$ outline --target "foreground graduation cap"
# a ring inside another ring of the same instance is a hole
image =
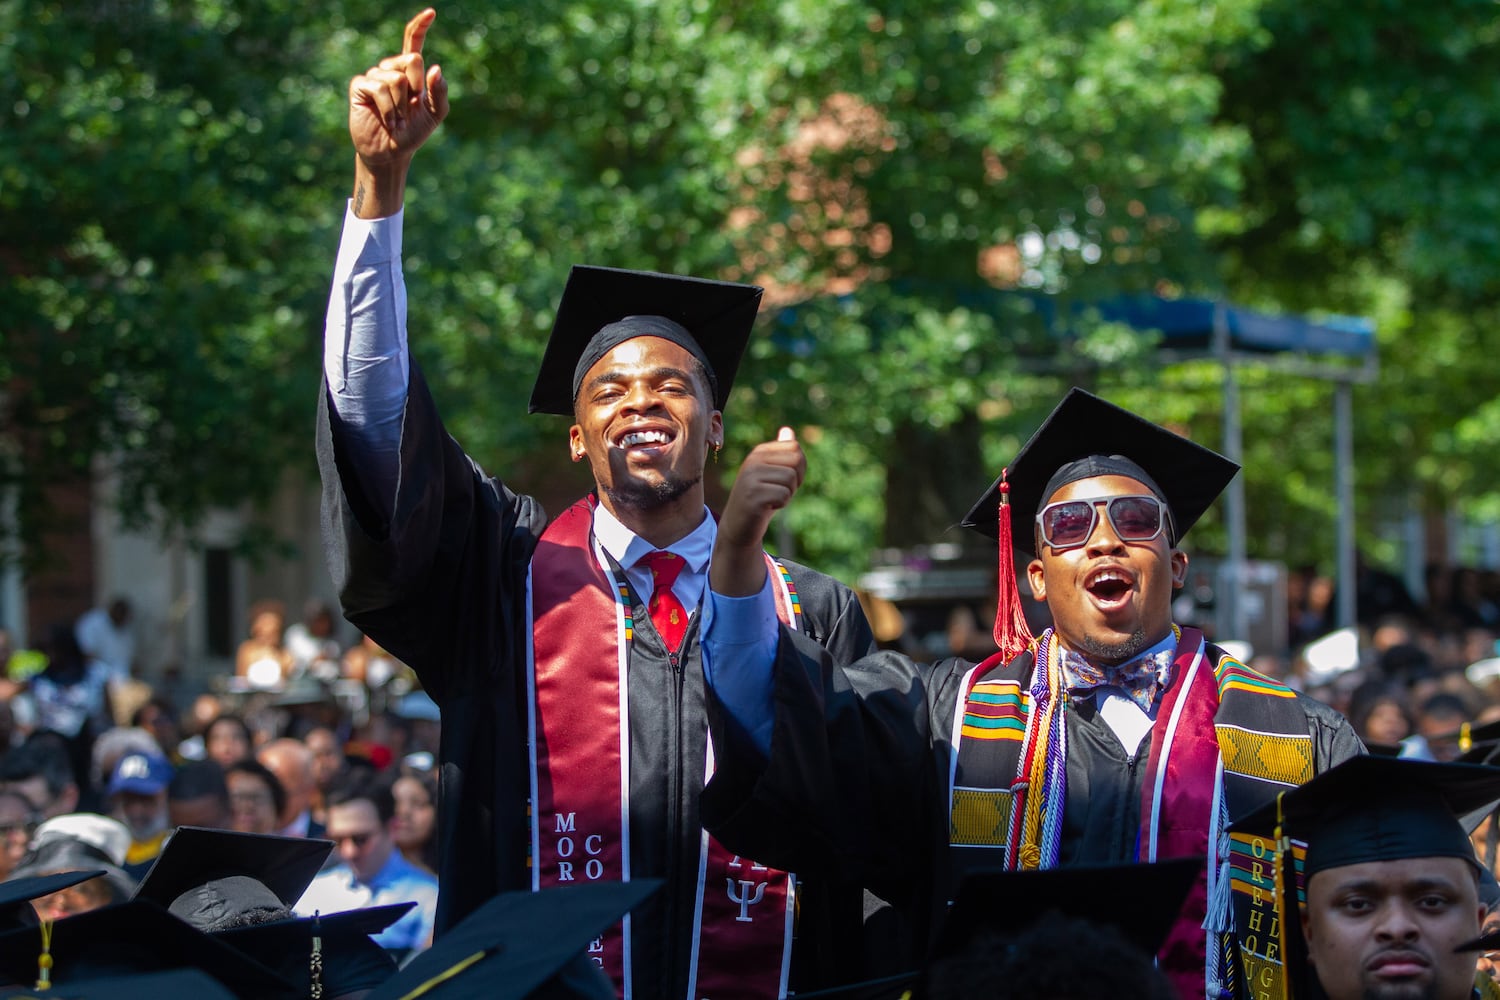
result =
[[[1143,481],[1170,507],[1175,528],[1173,543],[1181,539],[1211,505],[1236,474],[1240,466],[1213,451],[1088,392],[1074,386],[1022,448],[1012,463],[977,501],[960,524],[996,539],[1002,483],[1008,483],[1016,546],[1026,552],[1032,552],[1034,517],[1050,496],[1067,483],[1099,475],[1122,474],[1138,478],[1141,471],[1149,478]],[[1136,472],[1117,460],[1121,456],[1137,467]]]
[[[674,341],[697,356],[711,376],[715,408],[723,409],[759,308],[762,289],[756,286],[659,273],[577,265],[570,272],[529,405],[530,412],[570,415],[583,373],[613,347],[636,336],[660,336]]]
[[[1006,871],[973,871],[965,875],[945,917],[931,957],[936,959],[960,953],[981,932],[1013,935],[1022,932],[1050,912],[1115,929],[1148,958],[1157,955],[1205,863],[1201,858],[1182,858],[1150,863],[1085,866],[1040,870]]]
[[[123,975],[87,980],[43,991],[22,987],[0,989],[0,997],[15,1000],[162,1000],[166,998],[190,997],[194,1000],[231,1000],[235,995],[211,977],[197,970],[184,969],[157,973]]]
[[[337,997],[377,987],[391,978],[397,971],[396,959],[370,937],[383,931],[416,906],[415,901],[310,917],[293,918],[215,932],[214,938],[242,952],[301,987],[303,996]]]
[[[1306,884],[1318,873],[1357,864],[1418,858],[1459,858],[1480,869],[1468,833],[1470,825],[1500,800],[1500,768],[1476,764],[1446,763],[1388,757],[1360,756],[1345,761],[1230,825],[1236,927],[1275,927],[1284,938],[1285,951],[1279,941],[1266,934],[1240,950],[1247,977],[1284,983],[1289,998],[1314,996],[1297,907],[1306,901]]]
[[[183,894],[218,879],[246,875],[260,882],[288,908],[295,904],[318,873],[334,846],[332,841],[249,833],[198,827],[180,827],[167,839],[162,851],[137,888],[133,898],[151,901],[164,908],[172,908]]]
[[[26,927],[0,934],[0,982],[36,983],[42,954],[50,955],[50,979],[56,989],[114,976],[192,968],[212,977],[236,996],[264,1000],[299,995],[293,985],[242,953],[189,926],[152,902],[137,900],[109,906],[57,921],[51,925],[49,945],[44,949],[41,927]]]
[[[370,995],[369,1000],[428,997],[444,1000],[521,1000],[559,975],[568,976],[572,996],[598,996],[603,1000],[614,997],[613,986],[581,953],[593,938],[659,889],[661,879],[641,879],[628,882],[598,882],[526,892],[508,892],[494,897],[440,937],[431,948],[417,955],[398,974]]]
[[[38,917],[30,902],[105,874],[103,868],[37,876],[21,877],[0,881],[0,932],[13,929],[37,925]]]

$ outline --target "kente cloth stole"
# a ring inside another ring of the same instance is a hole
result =
[[[1244,667],[1205,643],[1201,631],[1183,628],[1178,641],[1174,680],[1159,704],[1142,786],[1141,823],[1136,860],[1150,861],[1192,856],[1206,858],[1205,875],[1190,895],[1158,958],[1183,994],[1218,996],[1234,951],[1226,939],[1230,929],[1227,865],[1226,819],[1311,776],[1312,746],[1305,719],[1290,690]],[[1067,716],[1071,706],[1049,628],[1027,652],[1004,664],[996,656],[974,667],[963,680],[967,695],[956,707],[952,725],[953,756],[950,765],[950,848],[955,887],[963,872],[980,866],[1013,870],[1057,865],[1066,792]],[[1263,949],[1263,935],[1250,942]]]
[[[592,536],[592,496],[571,506],[543,532],[530,568],[531,661],[528,682],[531,782],[531,872],[533,889],[597,880],[630,880],[628,664],[634,636],[633,595],[624,574],[597,545]],[[688,999],[786,996],[795,903],[793,876],[734,855],[705,832],[701,832]],[[620,996],[631,998],[631,918],[627,916],[588,945],[588,955],[610,975]],[[780,619],[792,629],[801,629],[801,606],[789,574],[767,556]],[[707,771],[712,774],[712,753],[705,728]]]

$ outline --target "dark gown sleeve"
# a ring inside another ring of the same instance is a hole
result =
[[[397,486],[387,519],[362,495],[324,386],[318,414],[317,451],[323,483],[323,530],[326,561],[347,620],[413,669],[442,711],[443,728],[440,752],[438,934],[456,923],[496,893],[528,886],[526,801],[529,793],[525,721],[525,585],[527,566],[546,518],[539,505],[484,474],[445,431],[421,374],[413,364],[402,428]]]
[[[1365,754],[1367,750],[1351,725],[1343,715],[1330,706],[1307,695],[1298,694],[1298,703],[1307,717],[1309,733],[1313,741],[1315,773],[1321,773],[1354,756]]]
[[[894,651],[882,651],[842,665],[808,638],[782,629],[774,669],[774,722],[769,759],[764,758],[727,720],[723,707],[711,698],[710,713],[717,769],[702,798],[705,825],[725,845],[767,863],[804,874],[864,885],[891,903],[921,911],[929,904],[933,860],[946,838],[946,827],[934,820],[944,817],[948,734],[942,719],[950,714],[962,660],[925,667]]]
[[[487,476],[446,432],[419,368],[413,363],[401,437],[399,478],[390,518],[381,517],[361,491],[360,481],[349,466],[339,419],[331,410],[325,385],[318,413],[317,450],[323,484],[323,531],[326,561],[348,620],[417,672],[427,692],[441,703],[455,686],[464,687],[477,674],[492,680],[495,672],[508,670],[515,622],[510,621],[536,540],[545,523],[545,514],[532,498],[513,493],[500,480]]]

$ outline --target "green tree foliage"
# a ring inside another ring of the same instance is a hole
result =
[[[124,514],[137,524],[163,513],[170,522],[192,521],[211,507],[265,499],[288,464],[307,468],[307,431],[316,382],[312,359],[323,292],[306,278],[328,255],[326,171],[313,166],[337,156],[337,105],[314,73],[327,31],[304,32],[301,4],[260,3],[252,19],[221,3],[69,2],[0,4],[0,131],[8,138],[0,150],[0,314],[5,315],[0,384],[5,386],[3,484],[18,490],[22,530],[33,542],[48,520],[42,486],[88,468],[95,457],[109,457],[118,476]]]
[[[1478,367],[1453,377],[1442,360],[1490,348],[1469,318],[1494,287],[1494,194],[1483,182],[1494,131],[1493,29],[1472,0],[1437,11],[1407,2],[1310,9],[1279,0],[1173,4],[1111,0],[953,0],[873,6],[844,0],[563,0],[547,4],[463,0],[442,6],[425,50],[450,79],[454,112],[414,164],[405,229],[412,343],[455,433],[488,468],[525,472],[527,488],[577,480],[562,463],[561,422],[523,413],[566,270],[579,261],[757,281],[768,287],[765,317],[730,404],[723,475],[782,422],[803,427],[813,472],[783,526],[803,556],[841,574],[863,570],[885,524],[929,535],[957,518],[1071,381],[1094,386],[1213,443],[1221,409],[1212,370],[1152,371],[1150,336],[1056,317],[1116,292],[1230,293],[1254,306],[1373,313],[1390,333],[1390,379],[1427,374],[1428,398],[1402,400],[1413,433],[1392,448],[1383,418],[1361,424],[1361,448],[1385,451],[1361,470],[1371,484],[1390,483],[1398,448],[1433,448],[1450,478],[1499,417],[1473,407],[1446,424],[1442,405],[1490,388]],[[29,487],[108,455],[121,476],[126,514],[189,525],[209,507],[263,499],[288,468],[305,475],[323,304],[350,167],[343,96],[348,78],[395,49],[413,8],[384,3],[341,10],[269,0],[246,6],[218,0],[1,1],[0,234],[5,268],[4,431],[21,446],[5,467],[6,482]],[[1254,532],[1267,548],[1323,544],[1330,434],[1327,387],[1250,373],[1245,381]],[[1453,350],[1425,351],[1417,338],[1452,330]],[[1393,398],[1389,381],[1360,399],[1363,414]]]

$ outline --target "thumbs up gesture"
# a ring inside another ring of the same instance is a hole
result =
[[[720,519],[710,574],[710,585],[715,592],[730,597],[747,596],[759,592],[765,580],[765,563],[762,555],[765,534],[774,513],[787,506],[805,478],[806,458],[791,427],[781,427],[776,440],[757,445],[743,462]]]

